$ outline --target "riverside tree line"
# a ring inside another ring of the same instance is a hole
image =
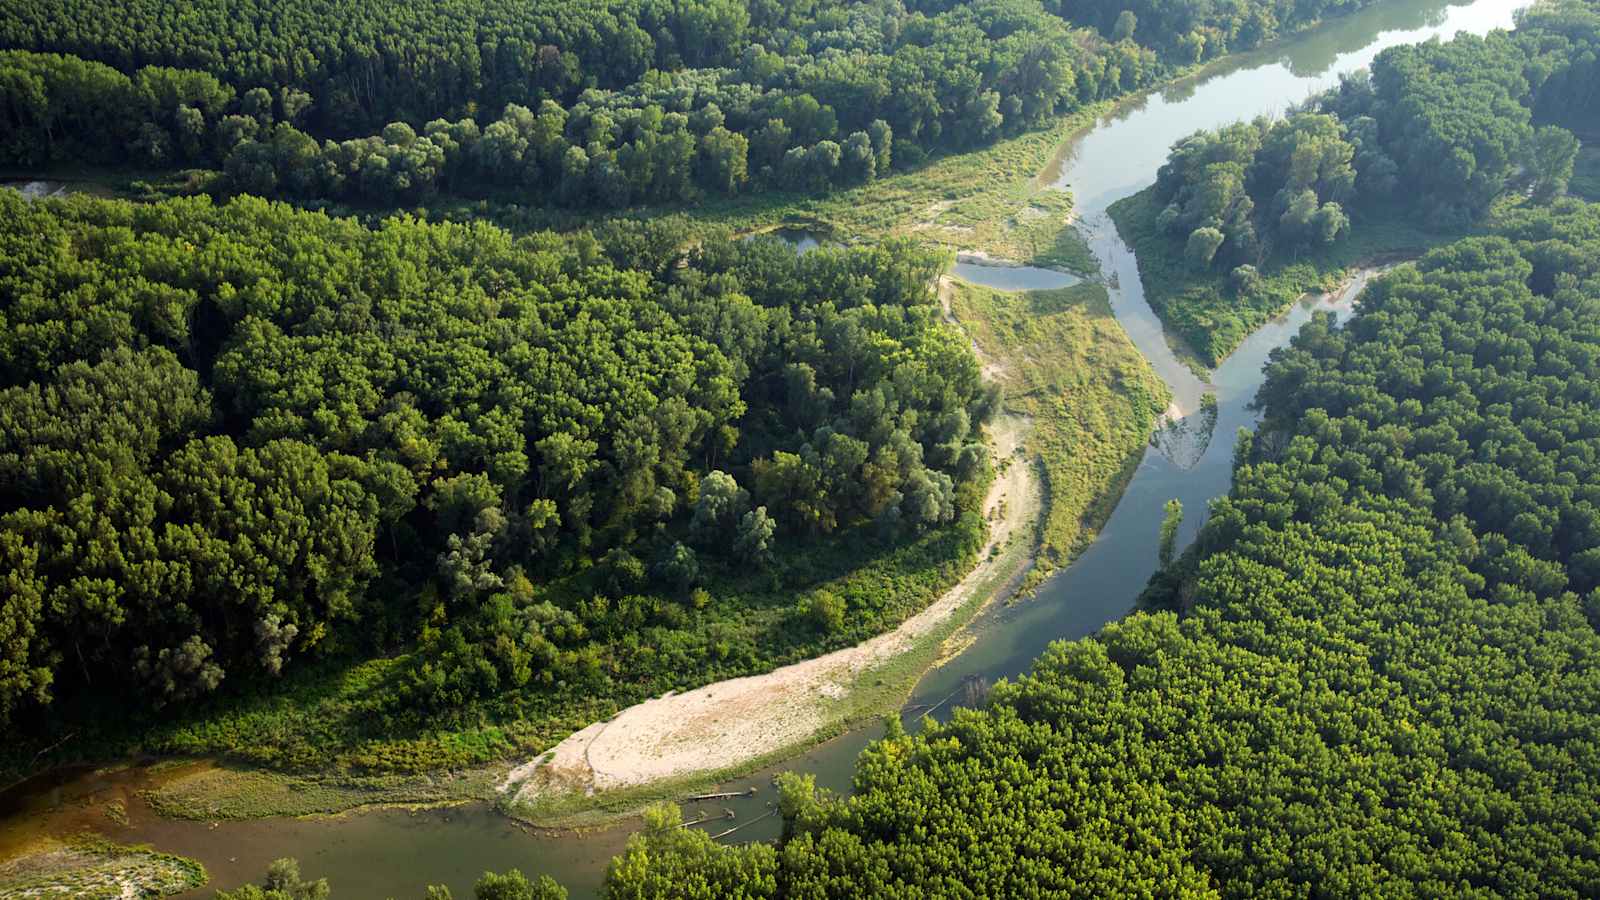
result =
[[[1191,136],[1175,145],[1148,200],[1154,221],[1132,223],[1167,236],[1171,256],[1181,256],[1197,284],[1180,296],[1160,300],[1162,315],[1210,360],[1221,359],[1253,326],[1293,297],[1278,296],[1263,277],[1302,256],[1334,248],[1365,228],[1382,229],[1402,219],[1434,232],[1459,233],[1480,220],[1498,197],[1517,192],[1544,203],[1564,193],[1581,146],[1573,131],[1583,132],[1600,122],[1600,31],[1591,5],[1552,1],[1523,12],[1516,31],[1391,48],[1379,54],[1370,69],[1342,79],[1341,85],[1277,119],[1266,117]]]
[[[531,13],[490,0],[410,5],[402,12],[363,0],[347,0],[338,11],[275,5],[204,3],[170,18],[154,3],[104,10],[89,2],[65,11],[29,0],[6,0],[0,14],[0,164],[29,167],[68,162],[221,170],[215,189],[315,202],[409,203],[438,191],[517,196],[538,204],[600,209],[726,196],[759,188],[811,192],[863,183],[936,152],[966,150],[1036,126],[1091,102],[1137,89],[1174,67],[1247,46],[1354,4],[1256,2],[1218,11],[1205,4],[1058,4],[1027,0],[869,4],[709,2],[542,5]]]

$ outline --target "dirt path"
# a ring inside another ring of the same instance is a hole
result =
[[[1004,385],[1011,380],[1011,373],[1002,361],[987,354],[975,339],[969,339],[969,345],[980,365],[981,374],[984,379]],[[958,328],[960,324],[953,312],[952,305],[953,278],[949,275],[943,275],[938,279],[937,290],[942,312],[942,317],[945,322]],[[993,447],[996,452],[995,459],[1005,458],[998,454],[998,447]],[[1022,445],[1019,437],[1017,445]]]
[[[1016,453],[1031,423],[1023,417],[1004,417],[991,426],[991,448],[999,470],[983,505],[990,522],[990,536],[976,567],[944,595],[894,630],[860,644],[763,674],[720,682],[681,694],[670,694],[632,706],[608,721],[593,724],[509,773],[499,791],[516,806],[527,806],[546,799],[630,788],[724,770],[801,744],[849,715],[848,695],[852,684],[863,674],[912,648],[959,611],[970,597],[1006,565],[1016,565],[1014,555],[994,552],[1016,537],[1029,541],[1027,527],[1038,518],[1042,495],[1035,467]]]

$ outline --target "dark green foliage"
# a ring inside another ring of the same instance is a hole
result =
[[[969,149],[1147,84],[1165,70],[1161,57],[1183,65],[1311,24],[1327,11],[1322,1],[1249,5],[1222,15],[1198,8],[1061,5],[1033,0],[870,8],[840,3],[750,5],[736,0],[597,6],[586,0],[513,9],[502,0],[462,0],[396,9],[366,0],[340,0],[337,9],[209,2],[174,20],[149,3],[103,10],[93,2],[56,10],[29,0],[6,0],[0,14],[0,160],[27,167],[62,161],[209,166],[223,171],[220,190],[312,201],[409,204],[436,191],[523,196],[534,205],[611,208],[736,194],[750,185],[809,192],[863,183],[936,151]]]
[[[1219,229],[1225,237],[1225,252],[1212,255],[1224,266],[1260,265],[1271,254],[1332,243],[1351,227],[1344,208],[1353,203],[1383,204],[1403,185],[1412,201],[1413,215],[1436,226],[1463,226],[1479,218],[1523,166],[1536,198],[1545,201],[1561,193],[1569,179],[1577,145],[1570,132],[1553,125],[1534,130],[1530,123],[1535,108],[1552,117],[1570,116],[1581,101],[1570,96],[1565,73],[1600,46],[1600,24],[1575,13],[1569,26],[1553,14],[1529,17],[1516,32],[1390,48],[1379,55],[1370,70],[1344,79],[1340,87],[1279,121],[1258,120],[1194,135],[1175,145],[1156,185],[1163,229],[1187,241],[1189,260],[1207,265],[1211,256],[1195,252],[1198,229]]]
[[[1156,67],[1155,52],[1182,64],[1255,45],[1362,2],[1251,2],[1220,10],[1197,2],[1152,4],[1148,0],[1078,3],[1028,0],[869,6],[832,0],[790,3],[697,0],[670,4],[581,0],[519,4],[503,0],[429,0],[400,7],[371,0],[343,0],[325,4],[205,1],[174,17],[157,2],[115,4],[94,0],[63,6],[24,0],[0,3],[0,47],[77,55],[131,73],[137,66],[156,65],[204,70],[242,94],[259,89],[265,93],[245,114],[258,118],[268,104],[277,118],[334,138],[375,133],[387,123],[498,112],[510,103],[535,108],[546,99],[569,105],[587,92],[663,87],[686,75],[710,92],[730,119],[756,102],[758,113],[777,112],[806,147],[828,138],[841,143],[876,117],[927,149],[946,131],[954,142],[982,137],[963,126],[995,111],[1009,122],[1036,121],[1064,98],[1071,102],[1132,89]],[[837,115],[844,130],[818,129],[806,106]],[[752,128],[727,127],[750,138],[764,120],[752,119]],[[759,100],[770,92],[779,103],[772,110]]]
[[[0,559],[0,721],[37,721],[53,701],[91,694],[142,698],[135,708],[197,698],[229,685],[261,691],[297,661],[414,651],[346,726],[366,721],[391,732],[479,719],[474,703],[501,703],[540,722],[574,698],[627,697],[662,678],[673,684],[871,633],[907,614],[944,570],[971,555],[981,526],[954,490],[988,477],[978,430],[988,407],[971,350],[941,322],[929,285],[943,260],[905,244],[821,250],[801,258],[781,242],[692,235],[676,222],[614,224],[607,247],[590,235],[513,237],[495,228],[389,220],[374,229],[249,198],[218,206],[202,198],[148,206],[88,200],[35,204],[0,193]],[[746,606],[887,561],[894,554],[930,579],[897,603],[866,594],[822,636],[779,637],[794,609],[744,622]],[[337,751],[342,741],[324,734],[231,747],[259,759],[289,763]],[[837,557],[819,569],[811,553]]]
[[[1593,201],[1600,202],[1600,147],[1594,147],[1587,144],[1581,147],[1574,168],[1574,173],[1569,185],[1569,191],[1574,195]]]
[[[1095,28],[1117,41],[1130,38],[1154,49],[1177,63],[1191,63],[1254,47],[1264,42],[1366,4],[1341,0],[1282,0],[1272,3],[1241,3],[1222,5],[1193,0],[1048,0],[1046,7],[1069,19]]]
[[[913,162],[936,150],[965,149],[1044,124],[1052,117],[1141,86],[1161,73],[1155,54],[1130,42],[1112,44],[1047,12],[1037,0],[1000,0],[939,10],[867,9],[840,3],[751,5],[733,0],[598,7],[583,1],[514,11],[499,0],[477,0],[407,9],[403,28],[389,7],[360,0],[317,11],[216,4],[173,22],[140,5],[114,12],[131,29],[107,32],[93,3],[50,12],[24,0],[0,4],[0,162],[31,166],[55,160],[207,165],[224,171],[220,190],[299,199],[407,205],[438,190],[523,197],[535,205],[612,208],[738,193],[750,184],[815,192],[887,175],[893,159]]]
[[[1566,2],[1528,13],[1515,32],[1390,48],[1377,56],[1370,74],[1361,72],[1279,121],[1264,118],[1190,136],[1175,145],[1153,188],[1112,207],[1123,236],[1139,250],[1141,276],[1152,304],[1209,366],[1218,363],[1248,333],[1305,291],[1326,287],[1351,263],[1420,249],[1473,228],[1497,197],[1522,191],[1545,203],[1562,194],[1574,175],[1579,149],[1575,136],[1559,124],[1534,125],[1536,116],[1590,129],[1589,94],[1570,80],[1600,48],[1600,19],[1579,4]]]
[[[1600,643],[1595,624],[1600,544],[1600,206],[1563,201],[1509,213],[1491,234],[1450,245],[1373,285],[1347,329],[1317,319],[1269,365],[1260,433],[1239,443],[1233,492],[1215,505],[1180,579],[1162,579],[1153,599],[1187,612],[1138,613],[1085,641],[1055,644],[1027,677],[995,686],[986,710],[963,710],[913,738],[894,732],[864,751],[849,799],[818,796],[809,783],[793,782],[780,793],[785,837],[776,847],[695,847],[690,837],[641,836],[607,876],[612,896],[673,897],[672,884],[709,884],[701,892],[772,896],[1593,896],[1600,892]]]
[[[1557,126],[1547,126],[1538,129],[1531,139],[1531,147],[1527,162],[1530,176],[1535,180],[1532,195],[1536,201],[1547,202],[1565,192],[1572,177],[1580,145],[1578,140],[1573,134]]]
[[[1247,263],[1230,269],[1218,264],[1197,272],[1185,257],[1186,243],[1160,226],[1163,208],[1153,187],[1113,204],[1110,210],[1121,237],[1137,252],[1141,282],[1150,305],[1162,318],[1169,332],[1181,336],[1205,366],[1216,366],[1253,331],[1309,291],[1324,291],[1340,285],[1350,268],[1399,255],[1416,255],[1461,233],[1439,233],[1410,223],[1399,206],[1352,211],[1359,217],[1347,235],[1329,244],[1272,256],[1259,267]]]
[[[1171,564],[1175,554],[1177,534],[1183,519],[1184,511],[1181,502],[1176,499],[1167,501],[1159,531],[1158,550],[1158,558],[1161,566],[1165,567]]]

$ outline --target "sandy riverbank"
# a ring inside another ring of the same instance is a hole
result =
[[[608,721],[596,723],[570,736],[551,750],[513,769],[499,787],[503,798],[514,808],[525,809],[565,797],[583,796],[711,775],[803,744],[842,725],[857,710],[848,701],[854,685],[864,676],[933,637],[1006,567],[1018,566],[1017,554],[1000,552],[1014,540],[1031,541],[1043,494],[1035,466],[1018,453],[1030,423],[1025,417],[1007,416],[991,425],[991,447],[998,471],[983,506],[991,531],[979,565],[939,599],[892,631],[858,645],[758,675],[724,681],[680,694],[670,694],[630,707]]]

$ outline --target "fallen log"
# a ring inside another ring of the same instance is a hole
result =
[[[751,796],[757,795],[757,788],[753,786],[746,791],[732,792],[724,792],[714,793],[692,796],[685,798],[684,802],[695,802]]]
[[[717,834],[711,835],[712,840],[716,840],[726,836],[750,825],[765,819],[775,814],[778,810],[774,809],[769,811],[761,816],[738,825]]]

